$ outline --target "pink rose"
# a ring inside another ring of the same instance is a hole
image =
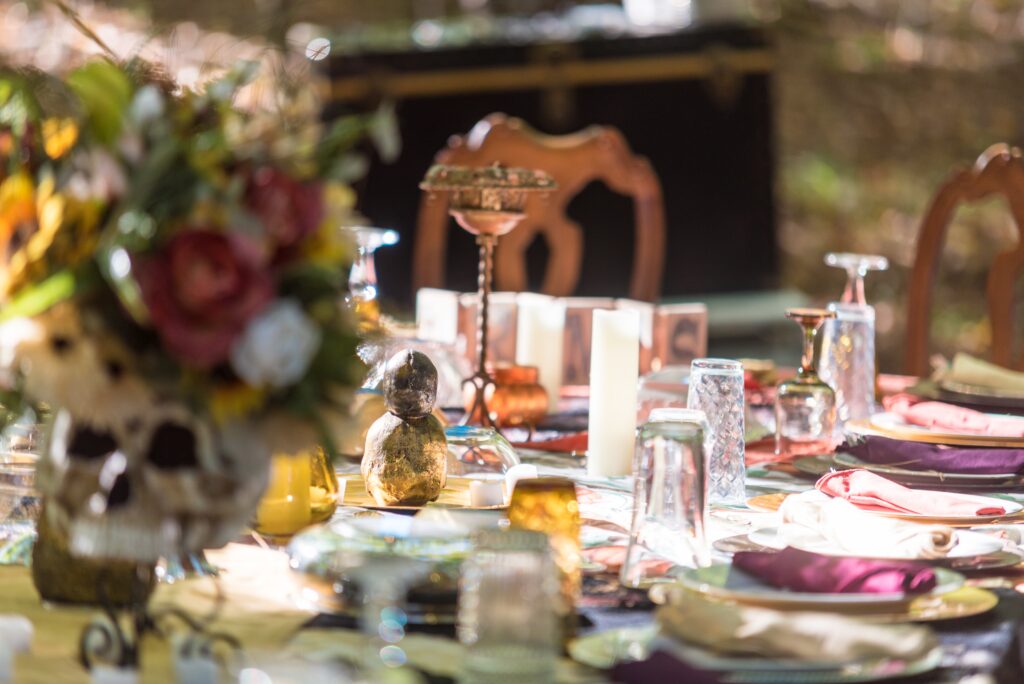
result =
[[[266,166],[256,170],[251,174],[246,191],[246,201],[249,207],[260,219],[269,235],[275,242],[279,250],[287,250],[309,235],[316,231],[324,217],[324,209],[321,185],[313,183],[302,183],[276,168]]]
[[[273,297],[274,289],[271,277],[256,246],[243,237],[197,228],[183,231],[174,236],[159,253],[138,258],[134,264],[134,270],[153,323],[169,353],[187,365],[202,369],[208,369],[226,360],[234,342],[249,320],[263,309]]]

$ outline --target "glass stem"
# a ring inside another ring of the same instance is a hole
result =
[[[816,326],[807,323],[803,327],[803,348],[800,368],[798,370],[799,377],[805,377],[816,374],[815,346],[816,332]]]

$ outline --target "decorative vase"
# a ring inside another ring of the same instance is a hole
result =
[[[254,528],[258,533],[277,539],[288,538],[307,527],[330,519],[338,505],[339,486],[335,472],[322,448],[316,448],[310,451],[294,455],[279,454],[272,458],[269,484],[257,508]]]

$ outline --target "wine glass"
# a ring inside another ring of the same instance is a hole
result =
[[[828,266],[845,269],[847,273],[847,282],[839,303],[866,305],[864,286],[864,280],[868,271],[876,270],[881,271],[888,269],[889,263],[885,257],[877,255],[869,255],[850,253],[842,253],[830,252],[825,255],[825,262]]]
[[[357,257],[353,263],[349,277],[349,294],[346,300],[356,313],[362,327],[372,329],[377,327],[380,315],[374,254],[378,247],[396,245],[399,240],[399,235],[395,230],[365,226],[346,227],[353,235],[358,251]]]
[[[777,454],[813,454],[830,452],[833,446],[836,415],[836,398],[834,390],[818,377],[815,344],[818,331],[826,320],[835,318],[836,312],[824,309],[794,308],[786,310],[786,317],[798,323],[803,328],[803,347],[801,363],[796,377],[780,384],[777,389],[775,405],[776,429],[776,444],[775,449]]]

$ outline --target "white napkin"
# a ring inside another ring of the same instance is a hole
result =
[[[829,497],[821,492],[814,490],[786,497],[779,510],[784,524],[780,530],[782,539],[806,539],[808,530],[813,531],[837,547],[852,554],[869,557],[885,558],[932,559],[946,557],[957,544],[957,535],[953,528],[940,525],[928,525],[886,518],[861,510],[846,500]]]
[[[845,663],[861,659],[890,657],[911,660],[923,657],[939,644],[929,628],[913,625],[878,625],[837,614],[793,611],[780,611],[757,607],[727,604],[709,600],[691,591],[673,586],[668,592],[668,604],[658,609],[656,618],[664,633],[687,643],[695,644],[720,653],[754,655],[771,658],[792,658],[814,662]]]
[[[1011,370],[988,362],[963,353],[957,353],[954,358],[951,367],[940,375],[942,380],[970,385],[976,385],[994,389],[1024,392],[1024,373]]]

